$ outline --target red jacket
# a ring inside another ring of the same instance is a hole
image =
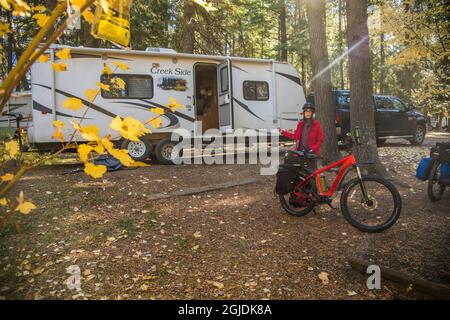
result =
[[[316,120],[312,120],[314,121],[310,129],[308,136],[308,146],[311,151],[318,156],[321,154],[320,149],[323,142],[323,131],[320,122]],[[281,134],[286,137],[293,140],[300,141],[300,136],[302,131],[303,121],[304,120],[300,120],[294,133],[282,130]]]

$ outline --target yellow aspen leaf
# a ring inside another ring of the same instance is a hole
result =
[[[112,62],[113,65],[118,68],[124,71],[127,71],[129,68],[130,67],[126,64],[121,62]]]
[[[134,161],[127,166],[129,167],[146,167],[150,165],[143,162],[138,161]]]
[[[60,120],[55,120],[54,122],[53,120],[53,125],[56,129],[53,135],[52,134],[52,138],[58,139],[59,141],[64,142],[64,138],[63,133],[61,129],[61,128],[65,126],[65,124]]]
[[[67,66],[66,64],[61,62],[62,63],[52,63],[52,65],[53,69],[57,72],[67,71]]]
[[[93,147],[87,144],[81,144],[80,146],[79,144],[77,151],[79,155],[80,160],[85,163],[89,162],[88,161],[88,157],[90,153],[93,149]]]
[[[61,128],[65,126],[65,123],[60,120],[57,120],[53,121],[53,126],[56,128]]]
[[[37,22],[37,24],[41,27],[43,27],[45,25],[49,18],[50,17],[46,15],[41,13],[40,13],[33,15],[33,17]]]
[[[96,82],[96,85],[100,88],[105,91],[110,91],[110,86],[106,84],[100,82]]]
[[[138,166],[146,166],[146,164],[142,163],[135,162],[128,154],[128,150],[122,149],[123,150],[115,149],[113,143],[107,138],[103,138],[101,141],[102,145],[104,146],[108,153],[118,160],[125,166],[129,167]]]
[[[70,0],[71,4],[73,8],[78,10],[82,8],[85,5],[86,1],[87,0]]]
[[[13,140],[12,140],[5,143],[5,150],[8,155],[12,158],[14,158],[19,152],[19,145],[17,141]]]
[[[63,107],[72,110],[77,111],[82,108],[83,104],[81,100],[77,98],[72,97],[67,99],[66,99],[63,104]]]
[[[7,199],[5,198],[1,198],[0,201],[0,206],[6,206],[7,204]]]
[[[62,142],[64,142],[64,136],[62,130],[61,132],[61,128],[57,127],[53,135],[52,134],[52,138],[57,139]]]
[[[158,128],[161,127],[162,123],[161,118],[159,117],[155,117],[157,118],[153,118],[148,121],[148,123],[154,127],[154,128]]]
[[[23,191],[21,191],[18,198],[17,199],[18,204],[15,210],[15,211],[19,211],[23,214],[29,214],[31,211],[32,210],[36,208],[36,206],[31,202],[29,202],[25,201]]]
[[[0,37],[2,37],[6,34],[10,32],[11,32],[10,27],[11,26],[7,23],[4,23],[0,22]]]
[[[153,108],[149,110],[151,111],[151,112],[159,115],[163,115],[165,112],[163,108]]]
[[[59,59],[64,60],[71,59],[71,52],[69,48],[65,48],[61,50],[60,50],[55,54]]]
[[[79,131],[83,138],[89,141],[100,141],[99,134],[99,129],[97,126],[93,125],[89,125],[85,127],[81,127],[79,123],[73,122],[72,123],[73,127],[78,131]]]
[[[49,59],[49,56],[44,54],[42,55],[38,58],[39,63],[40,62],[43,63],[47,63]]]
[[[9,3],[8,4],[8,0],[0,0],[0,3],[2,7],[9,11],[10,9],[11,11],[11,7]]]
[[[85,10],[82,14],[82,15],[86,21],[87,23],[92,24],[94,20],[94,15],[90,9]]]
[[[94,178],[101,178],[103,175],[107,170],[106,166],[102,165],[96,165],[92,163],[86,163],[85,166],[84,172],[90,176]]]
[[[101,154],[105,153],[105,149],[103,145],[100,143],[98,143],[94,148],[93,146],[94,151],[98,154]]]
[[[134,162],[134,160],[129,156],[128,151],[129,150],[121,149],[115,149],[113,148],[108,151],[112,156],[118,160],[124,165],[128,167],[130,167]]]
[[[176,102],[178,101],[174,98],[169,98],[169,102],[168,107],[172,110],[170,111],[174,112],[179,108],[186,109],[186,108],[183,104]]]
[[[29,12],[31,9],[25,1],[21,0],[14,0],[13,5],[13,10],[12,14],[15,16],[30,16],[30,12]]]
[[[111,82],[114,86],[115,87],[119,89],[124,90],[126,85],[125,81],[121,78],[117,77],[111,80]]]
[[[42,12],[46,11],[46,7],[42,5],[39,5],[32,7],[32,11],[38,12]]]
[[[11,181],[14,177],[14,175],[10,173],[6,173],[6,174],[0,177],[3,183],[4,182]]]
[[[122,120],[118,115],[110,124],[110,128],[120,133],[123,138],[134,141],[139,141],[139,137],[140,137],[147,133],[151,133],[151,131],[143,125],[140,121],[133,118],[129,116]]]
[[[100,91],[99,89],[88,89],[84,91],[84,95],[86,96],[88,101],[92,103],[96,98]]]
[[[102,75],[103,74],[109,75],[112,74],[112,71],[110,67],[109,67],[105,62],[104,67],[102,71]]]

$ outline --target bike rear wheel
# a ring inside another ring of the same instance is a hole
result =
[[[293,204],[291,200],[290,202],[291,193],[290,193],[283,195],[279,195],[279,200],[283,209],[289,214],[293,216],[300,217],[307,215],[308,213],[312,211],[313,207],[312,205],[299,205]]]
[[[440,172],[441,162],[436,160],[434,160],[430,171],[427,190],[429,199],[434,202],[440,200],[445,190],[445,186],[443,185],[439,182],[440,178]]]
[[[399,218],[401,211],[401,198],[399,192],[393,184],[382,178],[375,176],[362,176],[362,182],[366,189],[369,201],[365,201],[361,180],[357,178],[352,180],[345,186],[341,196],[341,210],[346,220],[353,226],[362,231],[372,233],[384,231],[393,225]]]

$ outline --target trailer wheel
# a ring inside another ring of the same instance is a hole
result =
[[[128,153],[133,160],[138,161],[142,161],[147,159],[150,155],[152,151],[152,146],[150,142],[145,137],[141,137],[140,141],[136,141],[124,140],[122,143],[121,148],[124,149],[128,150]]]
[[[156,145],[155,152],[155,156],[158,162],[161,164],[169,165],[174,164],[173,162],[172,151],[174,147],[179,143],[170,139],[164,139],[159,141]]]

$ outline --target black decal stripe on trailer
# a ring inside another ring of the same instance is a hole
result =
[[[179,119],[173,114],[169,112],[164,114],[165,117],[168,118],[170,123],[166,126],[160,128],[165,128],[172,127],[178,125],[179,125]],[[140,104],[142,103],[128,102],[121,101],[119,102],[114,102],[112,103],[117,103],[124,104],[133,105],[145,108],[149,110],[154,107],[150,105]],[[170,109],[169,108],[165,108],[168,109],[170,112]]]
[[[33,100],[33,109],[38,111],[45,112],[49,114],[53,114],[53,110],[49,108],[44,106]],[[86,118],[74,116],[65,113],[59,112],[57,110],[56,115],[63,117],[73,118],[80,119],[87,119],[91,120],[91,118]]]
[[[176,116],[180,117],[191,122],[195,122],[195,119],[188,116],[184,114],[177,111],[173,112]],[[156,103],[151,101],[143,100],[145,99],[139,99],[142,101],[150,104],[156,107],[159,107],[164,109],[172,113],[172,111],[167,107]]]
[[[81,100],[85,106],[88,106],[92,109],[99,112],[104,114],[114,119],[117,115],[107,110],[102,108],[99,106],[81,98],[63,91],[58,89],[55,89],[56,92],[61,94],[69,98],[73,98],[71,97],[77,98]],[[47,89],[51,90],[51,87],[39,84],[33,84]]]
[[[240,106],[245,110],[257,118],[263,121],[265,121],[257,115],[253,112],[252,112],[248,106],[238,100],[234,97],[233,96],[233,100],[237,102],[236,103]]]
[[[249,72],[235,65],[232,65],[232,67],[237,69],[248,74],[249,74]]]
[[[290,80],[291,80],[301,86],[302,86],[300,78],[295,76],[279,72],[276,72],[276,74],[280,75]]]

